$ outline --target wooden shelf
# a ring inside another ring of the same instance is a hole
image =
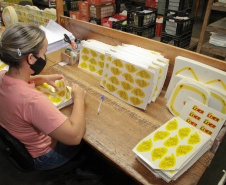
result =
[[[226,47],[214,46],[216,45],[211,44],[208,42],[207,42],[203,44],[201,50],[202,51],[207,52],[211,54],[220,56],[225,57],[226,57]]]
[[[208,3],[202,28],[198,45],[197,50],[197,52],[204,51],[214,55],[218,55],[224,57],[225,61],[226,59],[226,49],[223,47],[216,46],[208,43],[203,44],[204,36],[206,31],[219,33],[226,34],[226,20],[225,16],[224,18],[213,23],[208,25],[210,15],[212,10],[226,12],[226,3],[214,2],[214,0],[209,0]]]
[[[214,2],[212,6],[211,4],[211,8],[212,10],[221,11],[225,12],[226,10],[226,4],[224,3],[216,2],[215,4]]]
[[[226,17],[224,17],[224,18],[220,20],[208,25],[206,31],[212,32],[216,32],[224,34],[226,34]]]

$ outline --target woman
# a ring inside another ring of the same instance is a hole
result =
[[[72,84],[72,97],[74,102],[71,116],[68,118],[59,111],[47,97],[45,94],[36,90],[35,86],[45,82],[55,87],[55,81],[63,78],[63,75],[38,75],[45,66],[46,62],[45,58],[48,42],[43,31],[37,27],[32,25],[21,23],[16,23],[6,28],[2,34],[0,41],[0,59],[5,63],[9,65],[9,71],[0,71],[0,125],[4,127],[8,132],[22,142],[34,159],[35,168],[43,170],[47,170],[55,168],[62,165],[74,157],[78,150],[86,128],[84,103],[86,92],[76,84]]]

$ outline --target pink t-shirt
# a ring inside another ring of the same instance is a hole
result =
[[[22,142],[28,150],[34,159],[35,158],[43,155],[49,152],[56,144],[56,140],[55,140],[48,136],[48,134],[55,130],[58,127],[68,118],[60,112],[56,107],[47,97],[44,93],[40,92],[35,89],[34,83],[27,83],[24,81],[10,77],[4,74],[7,71],[0,71],[0,124],[12,135]]]

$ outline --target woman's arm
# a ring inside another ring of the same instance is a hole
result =
[[[70,118],[68,119],[61,125],[49,134],[49,136],[65,144],[70,145],[78,145],[81,141],[85,133],[86,127],[85,108],[85,97],[86,91],[77,85],[76,84],[72,84],[72,97],[74,102],[73,107],[73,109]]]

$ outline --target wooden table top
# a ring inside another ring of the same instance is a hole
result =
[[[54,64],[42,71],[45,74],[50,74],[54,73],[63,74],[69,82],[69,86],[72,83],[77,83],[87,91],[86,100],[86,116],[87,128],[84,140],[134,179],[141,184],[167,184],[164,180],[157,178],[144,166],[136,159],[136,155],[131,151],[136,145],[141,140],[173,117],[166,106],[166,100],[164,97],[165,92],[163,91],[157,99],[155,103],[150,104],[145,111],[129,105],[106,92],[100,85],[101,78],[79,68],[78,69],[78,64],[71,66],[70,65],[62,66]],[[174,182],[170,182],[169,184],[176,184],[181,185],[192,184],[196,184],[213,158],[214,154],[210,151],[205,154],[186,172]],[[68,106],[61,110],[63,114],[70,116],[72,110],[72,106]],[[105,98],[102,104],[99,116],[97,113],[98,108],[102,94],[104,94]]]

